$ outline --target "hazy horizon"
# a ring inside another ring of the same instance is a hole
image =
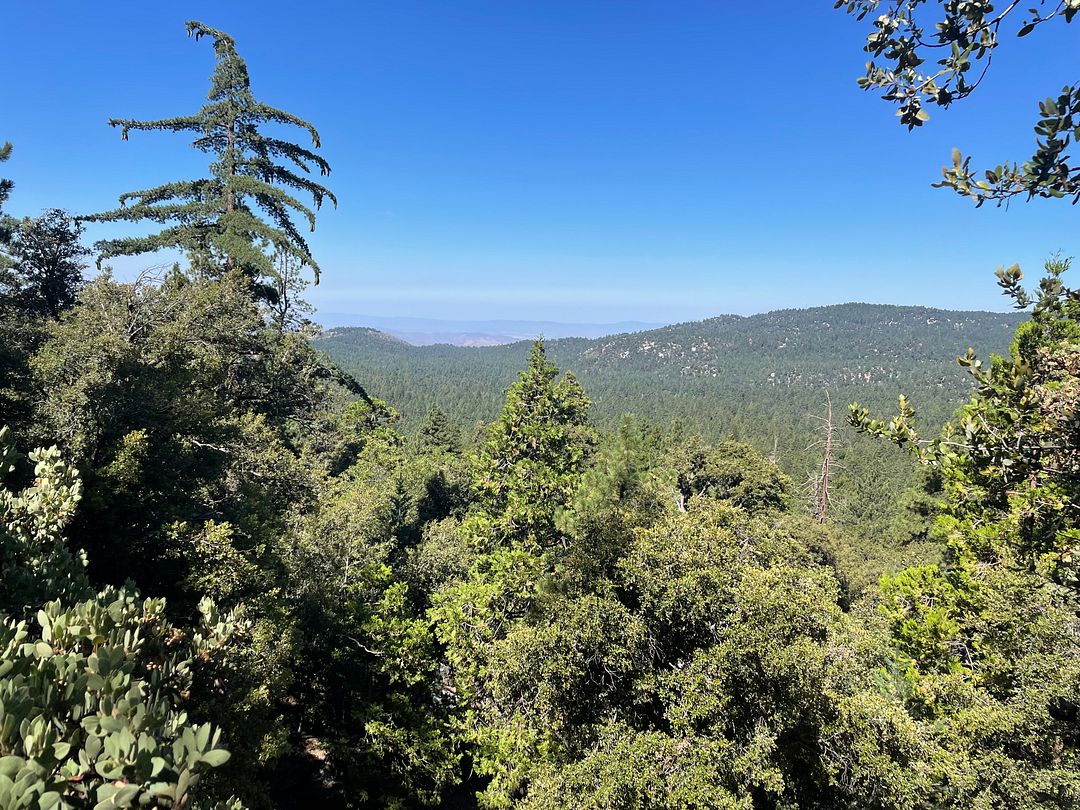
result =
[[[1052,251],[1078,252],[1071,207],[1038,202],[978,210],[949,192],[930,188],[958,145],[982,165],[1029,153],[1037,94],[1056,91],[1071,74],[1072,38],[1065,27],[1011,43],[976,94],[911,134],[897,124],[892,109],[855,85],[864,68],[865,25],[824,7],[806,15],[779,4],[753,10],[696,0],[681,3],[512,4],[328,3],[307,9],[303,26],[276,0],[258,7],[193,0],[182,9],[120,0],[107,6],[14,4],[4,17],[11,62],[34,80],[8,82],[2,138],[15,144],[4,175],[16,181],[8,212],[32,216],[60,200],[76,214],[110,210],[122,192],[203,174],[205,159],[180,135],[135,132],[127,143],[105,121],[116,116],[150,119],[194,112],[204,101],[213,54],[184,35],[184,19],[197,18],[234,35],[247,61],[257,96],[316,123],[340,207],[323,206],[309,242],[322,268],[322,283],[307,296],[320,310],[479,318],[496,311],[505,317],[572,322],[671,322],[860,300],[991,310],[1004,307],[992,276],[996,267],[1020,262],[1031,279]],[[89,224],[88,240],[149,232],[142,226]],[[168,257],[114,262],[120,278]]]
[[[833,309],[848,306],[872,306],[923,309],[943,313],[976,312],[1007,315],[1015,309],[986,310],[954,309],[914,304],[886,304],[850,301],[815,307],[783,307],[747,314],[717,312],[709,317],[663,322],[621,321],[600,323],[594,322],[577,323],[522,319],[458,319],[340,313],[315,313],[314,320],[326,330],[346,328],[371,328],[398,338],[417,346],[444,344],[463,346],[499,345],[543,337],[550,339],[577,337],[591,339],[632,332],[646,331],[722,317],[752,317],[793,310]]]
[[[749,317],[787,310],[799,310],[818,309],[851,305],[863,305],[929,309],[950,312],[982,312],[1003,314],[1015,311],[1013,307],[1003,306],[995,308],[938,306],[934,304],[920,303],[846,300],[805,306],[777,306],[754,311],[716,311],[700,317],[690,317],[671,320],[642,320],[634,318],[615,320],[561,320],[544,318],[514,317],[501,317],[499,313],[489,312],[487,317],[464,318],[419,316],[410,314],[399,314],[327,311],[316,308],[313,320],[328,328],[355,326],[371,326],[377,328],[379,322],[391,323],[404,326],[419,327],[426,324],[461,327],[494,326],[512,323],[517,324],[540,325],[610,327],[631,325],[652,328],[729,316]]]

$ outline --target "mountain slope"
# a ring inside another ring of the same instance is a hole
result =
[[[798,421],[809,410],[818,411],[826,389],[843,405],[850,398],[885,407],[901,392],[911,395],[936,422],[947,416],[965,396],[970,384],[954,360],[970,346],[982,354],[1006,352],[1014,329],[1024,316],[1014,313],[958,312],[917,307],[846,304],[803,310],[784,310],[748,317],[728,316],[591,340],[568,338],[548,342],[549,353],[559,366],[577,373],[594,401],[597,418],[610,421],[628,410],[666,425],[674,417],[710,434],[722,429],[739,435],[739,410]],[[502,400],[502,394],[526,360],[527,343],[495,347],[411,346],[370,329],[330,329],[317,344],[376,395],[388,400],[402,411],[405,425],[414,424],[435,401],[462,424],[493,418]]]
[[[919,409],[927,434],[931,436],[971,392],[971,380],[955,361],[970,345],[983,356],[1006,352],[1022,313],[950,312],[917,307],[849,304],[802,310],[784,310],[749,317],[727,316],[591,340],[571,338],[547,342],[550,357],[562,368],[578,375],[593,403],[593,419],[609,426],[628,412],[662,429],[673,427],[711,439],[729,436],[754,445],[777,461],[799,483],[820,466],[819,432],[828,394],[838,423],[832,515],[873,543],[884,534],[904,534],[893,521],[910,521],[903,508],[903,491],[914,482],[914,461],[889,445],[859,435],[842,426],[847,404],[856,400],[881,413],[894,413],[897,395],[907,393]],[[504,392],[526,362],[529,343],[475,349],[443,345],[416,347],[370,329],[333,329],[317,342],[339,365],[356,376],[371,393],[401,410],[405,432],[413,430],[433,403],[464,427],[494,418],[502,404]]]

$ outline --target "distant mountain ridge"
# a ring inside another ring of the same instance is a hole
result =
[[[549,321],[507,320],[457,320],[426,318],[338,314],[329,312],[321,317],[326,327],[368,327],[390,334],[416,346],[443,344],[467,347],[505,345],[542,336],[552,339],[571,337],[596,338],[614,334],[639,331],[656,328],[663,324],[629,321],[610,323],[568,323]]]
[[[902,491],[914,479],[915,463],[890,444],[859,435],[842,425],[848,403],[856,400],[883,416],[895,413],[897,396],[907,393],[918,410],[925,435],[932,435],[972,392],[972,379],[955,361],[971,346],[982,356],[1006,352],[1024,313],[960,312],[921,307],[845,304],[801,310],[780,310],[755,316],[726,316],[592,339],[564,338],[546,342],[549,357],[563,369],[575,373],[592,402],[591,419],[609,427],[629,412],[650,425],[713,439],[729,436],[752,444],[782,466],[799,483],[821,464],[817,443],[828,394],[839,429],[836,436],[836,510],[868,537],[887,531]],[[447,345],[415,346],[373,329],[339,328],[328,330],[316,343],[372,393],[401,411],[403,432],[411,433],[435,403],[464,429],[497,416],[507,388],[527,362],[529,342],[482,348],[465,348]]]
[[[750,316],[722,315],[702,321],[672,325],[634,335],[619,335],[597,340],[581,351],[581,364],[595,369],[625,367],[633,357],[632,364],[656,370],[663,368],[683,376],[715,376],[729,371],[738,360],[753,360],[748,371],[753,372],[755,365],[768,374],[756,379],[759,384],[843,385],[898,380],[917,371],[912,362],[945,363],[949,372],[955,371],[954,358],[970,346],[996,352],[1004,352],[1023,314],[944,310],[924,307],[853,303],[803,309],[786,309]],[[756,382],[751,372],[743,382]]]
[[[766,431],[784,420],[797,420],[819,404],[828,389],[837,402],[854,399],[890,408],[899,392],[911,395],[933,421],[947,417],[970,391],[970,381],[955,361],[970,346],[983,355],[1006,352],[1016,327],[1026,316],[1020,312],[1001,313],[855,303],[805,309],[788,309],[750,316],[724,315],[704,320],[590,339],[564,338],[547,341],[549,354],[559,366],[578,374],[593,401],[596,417],[611,421],[624,412],[633,412],[662,424],[676,418],[704,431],[741,434]],[[461,424],[494,418],[506,388],[524,365],[529,345],[523,342],[480,349],[443,345],[414,346],[371,329],[337,328],[328,330],[317,343],[373,393],[401,409],[406,427],[416,422],[436,402]]]

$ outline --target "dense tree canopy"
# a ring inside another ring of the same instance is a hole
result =
[[[266,123],[310,125],[252,99],[246,69],[228,35],[190,22],[189,33],[212,38],[218,59],[210,101],[195,117],[113,123],[124,128],[197,132],[196,147],[214,156],[210,178],[137,192],[99,220],[149,220],[170,226],[156,236],[99,243],[103,257],[179,246],[187,255],[169,271],[82,279],[81,228],[57,208],[31,219],[6,218],[0,283],[0,550],[0,806],[30,808],[420,808],[826,810],[1064,810],[1080,803],[1080,294],[1065,284],[1069,261],[1054,257],[1036,293],[1024,289],[1019,268],[999,271],[1000,284],[1028,318],[861,305],[711,321],[555,346],[589,385],[556,367],[544,342],[481,352],[469,378],[463,356],[443,346],[416,353],[407,420],[333,363],[305,304],[300,269],[317,267],[288,212],[312,214],[280,186],[332,198],[327,190],[276,161],[329,170],[313,152],[264,134]],[[829,514],[812,514],[796,481],[814,455],[810,422],[822,387],[879,398],[912,380],[933,397],[931,412],[960,409],[938,439],[923,440],[907,399],[888,423],[853,405],[855,427],[914,450],[910,465],[868,436],[836,451],[846,482]],[[943,43],[975,38],[987,56],[1011,7],[944,3]],[[911,59],[924,44],[912,18],[934,3],[892,5],[878,24],[884,57]],[[410,351],[369,332],[350,355],[359,374],[403,383],[391,360]],[[947,382],[942,359],[956,339],[1002,349],[1015,328],[1008,355],[963,356],[971,381]],[[967,94],[966,66],[947,63],[936,90]]]

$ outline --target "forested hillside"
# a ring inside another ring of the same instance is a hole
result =
[[[564,339],[547,342],[549,356],[576,375],[591,395],[593,419],[611,428],[627,413],[665,430],[677,423],[686,432],[714,440],[729,437],[754,445],[801,483],[820,465],[820,419],[826,415],[828,397],[839,410],[856,400],[877,408],[892,408],[902,392],[918,402],[924,424],[939,427],[972,391],[972,382],[958,373],[957,358],[973,345],[990,352],[1005,353],[1021,316],[1013,313],[955,312],[916,307],[849,304],[812,309],[779,311],[750,317],[727,316],[594,340]],[[529,343],[500,347],[414,346],[371,329],[340,328],[327,331],[314,343],[377,395],[401,411],[403,431],[414,432],[431,406],[436,405],[463,429],[491,420],[501,406],[501,395],[527,357]],[[915,484],[915,465],[879,444],[846,430],[837,439],[833,515],[858,533],[878,538],[906,509],[904,492]]]
[[[594,340],[569,338],[547,341],[548,352],[559,365],[573,371],[591,391],[596,416],[610,425],[627,411],[664,426],[676,419],[711,436],[730,435],[772,441],[769,432],[785,421],[791,426],[822,410],[826,390],[843,405],[855,398],[890,407],[900,393],[916,394],[929,419],[941,423],[970,392],[970,384],[956,373],[956,359],[970,347],[1004,354],[1021,317],[1015,313],[961,312],[881,305],[849,304],[811,309],[779,311],[748,317],[727,316]],[[369,328],[339,328],[326,331],[315,344],[365,383],[372,392],[399,407],[405,427],[416,425],[435,402],[463,426],[492,419],[501,403],[501,396],[528,354],[528,342],[502,347],[413,346]]]

